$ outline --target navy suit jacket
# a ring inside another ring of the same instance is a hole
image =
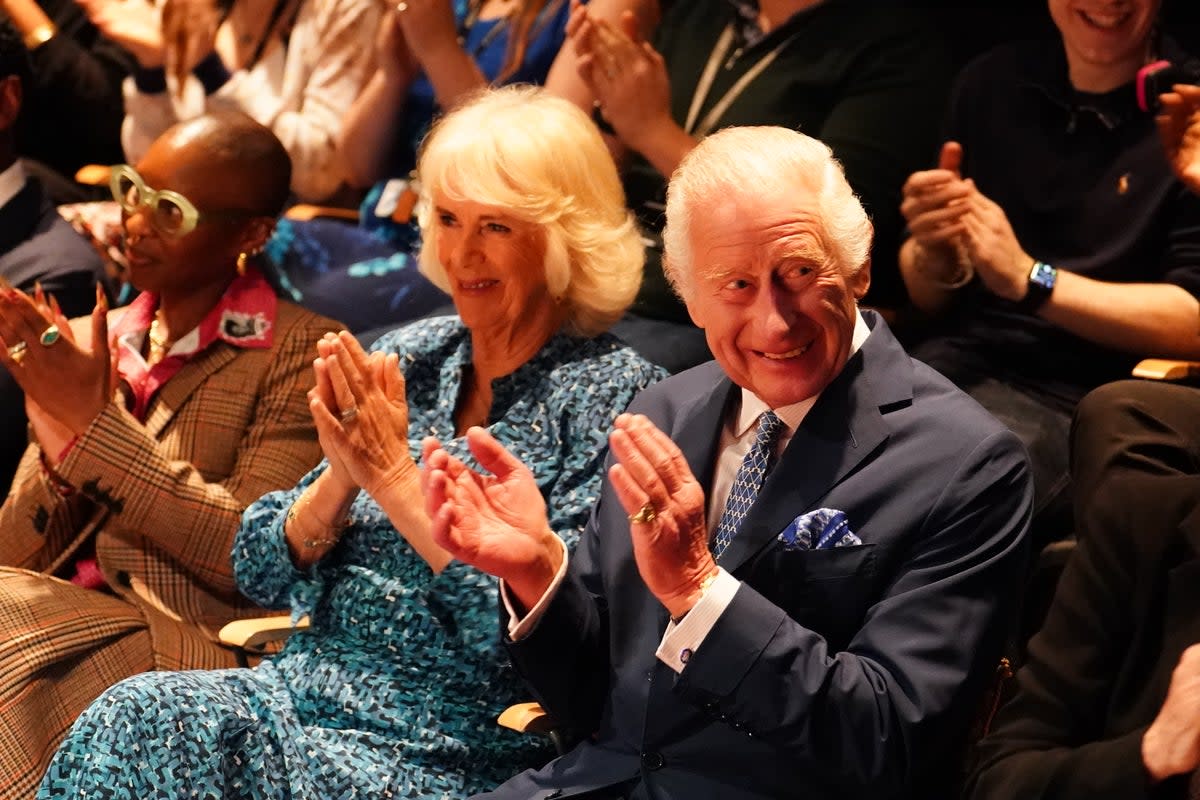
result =
[[[654,657],[669,617],[638,576],[625,513],[607,482],[563,584],[531,635],[508,646],[515,665],[542,704],[574,732],[590,738],[543,769],[517,775],[488,797],[507,798],[590,796],[622,796],[664,798],[762,798],[931,797],[957,774],[946,748],[960,753],[968,720],[996,661],[1025,566],[1032,491],[1026,457],[1017,438],[943,377],[907,356],[879,317],[866,312],[872,334],[820,397],[792,438],[720,563],[742,582],[733,601],[679,676]],[[707,363],[653,386],[636,398],[629,410],[647,415],[681,447],[697,479],[710,486],[721,426],[738,391],[716,363]],[[843,511],[862,545],[816,551],[785,548],[776,537],[798,515],[825,506]]]
[[[89,314],[95,302],[95,283],[105,280],[103,264],[92,246],[61,218],[37,181],[28,180],[23,188],[0,209],[0,275],[18,288],[31,293],[38,281],[47,292],[53,292],[68,318]],[[26,423],[23,394],[7,370],[0,368],[0,497],[6,495],[18,462],[26,447]]]

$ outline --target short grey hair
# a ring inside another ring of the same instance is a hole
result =
[[[728,196],[777,192],[785,195],[808,190],[815,194],[829,254],[848,276],[855,274],[868,264],[873,230],[870,220],[829,147],[815,138],[783,127],[751,126],[724,128],[703,140],[684,157],[671,178],[667,193],[666,226],[663,232],[665,274],[673,289],[686,301],[693,287],[692,258],[689,236],[696,211]]]
[[[417,218],[423,235],[418,267],[434,283],[448,292],[449,281],[435,251],[433,194],[499,207],[515,217],[541,226],[546,236],[545,271],[549,292],[566,305],[566,328],[572,333],[591,337],[609,328],[632,303],[641,281],[645,253],[634,218],[626,208],[623,189],[613,160],[593,121],[574,104],[531,86],[511,86],[478,92],[434,125],[422,146],[417,169],[420,199]]]

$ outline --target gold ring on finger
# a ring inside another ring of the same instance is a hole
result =
[[[20,341],[7,349],[8,356],[15,364],[20,364],[27,354],[28,348],[27,342]]]
[[[657,512],[652,503],[648,502],[642,506],[633,514],[628,517],[630,523],[647,523],[653,521],[657,516]]]
[[[340,422],[344,425],[353,421],[358,414],[358,410],[356,406],[353,406],[342,411],[339,416]]]

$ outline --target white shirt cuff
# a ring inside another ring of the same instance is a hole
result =
[[[556,594],[565,577],[568,565],[568,552],[564,543],[556,538],[562,550],[562,560],[558,571],[542,596],[534,606],[523,618],[518,618],[513,601],[504,582],[500,582],[500,596],[509,618],[508,629],[508,635],[510,640],[515,642],[527,636],[543,615],[547,606]]]
[[[699,648],[720,617],[731,603],[741,583],[721,567],[717,576],[704,592],[700,599],[679,623],[669,622],[655,656],[677,673],[681,673],[691,657]]]

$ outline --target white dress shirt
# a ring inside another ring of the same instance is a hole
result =
[[[19,193],[26,183],[26,176],[20,162],[16,161],[9,167],[0,173],[0,209],[7,205],[17,193]]]

